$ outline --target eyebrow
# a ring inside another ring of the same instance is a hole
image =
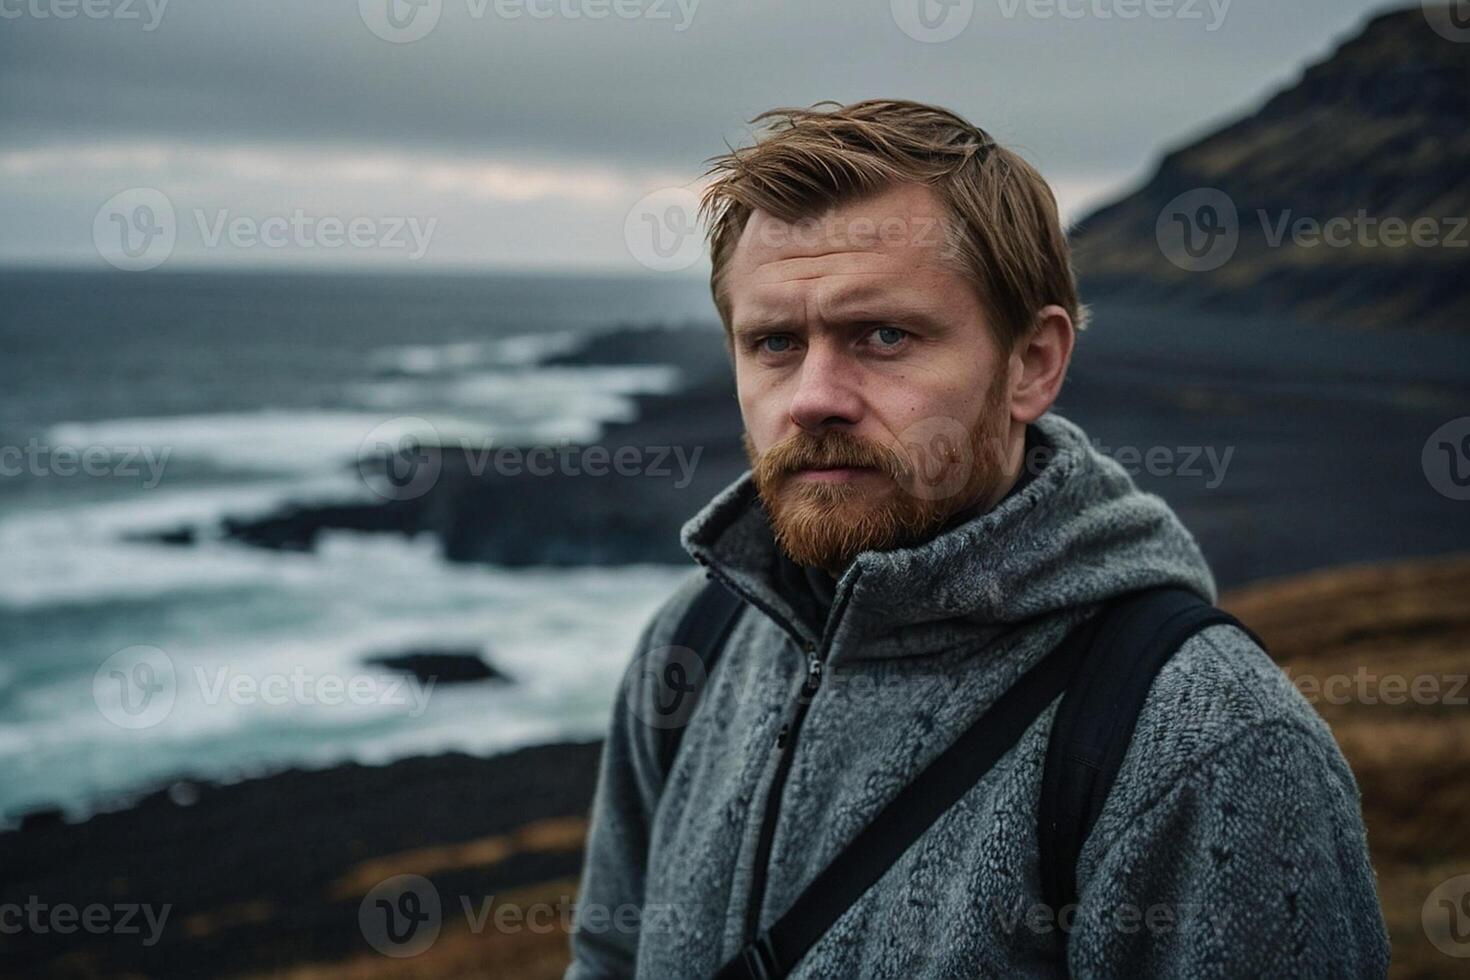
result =
[[[856,324],[892,322],[934,326],[938,322],[933,313],[926,309],[918,309],[893,301],[891,287],[859,286],[844,291],[828,305],[829,316],[840,323]],[[733,325],[732,334],[739,335],[771,329],[791,329],[793,319],[784,313],[773,311],[758,311],[738,319]]]

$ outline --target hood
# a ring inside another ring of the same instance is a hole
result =
[[[844,642],[849,656],[880,657],[935,653],[934,642],[976,642],[1030,620],[1099,603],[1121,593],[1158,585],[1183,585],[1213,603],[1217,597],[1214,579],[1195,540],[1162,498],[1139,490],[1121,465],[1097,451],[1080,427],[1053,412],[1034,422],[1041,465],[1034,478],[995,507],[912,547],[860,553],[836,583],[832,609],[842,611],[842,629],[862,642]],[[831,639],[813,636],[779,586],[778,548],[748,469],[682,526],[681,543],[694,559],[710,568],[803,645]]]

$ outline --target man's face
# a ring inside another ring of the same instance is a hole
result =
[[[955,513],[973,505],[992,506],[1010,483],[1005,474],[1025,429],[1012,422],[1008,389],[1009,359],[996,342],[974,289],[947,253],[943,206],[927,187],[905,184],[831,210],[815,220],[789,224],[759,210],[750,216],[725,277],[738,394],[755,481],[780,545],[794,561],[838,573],[859,551],[903,546],[929,538]]]

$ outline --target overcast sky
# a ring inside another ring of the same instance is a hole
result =
[[[843,0],[791,3],[738,0],[0,0],[0,263],[147,263],[118,253],[123,234],[168,231],[166,259],[173,267],[327,263],[401,269],[463,267],[544,268],[638,272],[648,267],[699,269],[697,256],[645,252],[636,242],[639,222],[663,219],[694,190],[705,158],[748,138],[747,119],[770,106],[890,96],[936,102],[960,112],[1027,156],[1049,178],[1072,219],[1146,177],[1163,151],[1251,109],[1350,34],[1373,12],[1404,4],[1367,0]]]

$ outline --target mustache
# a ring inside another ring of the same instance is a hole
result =
[[[816,435],[802,431],[762,453],[756,464],[757,476],[773,481],[803,470],[838,468],[875,468],[897,481],[905,479],[910,471],[907,457],[887,447],[873,443],[844,431],[835,429]]]

